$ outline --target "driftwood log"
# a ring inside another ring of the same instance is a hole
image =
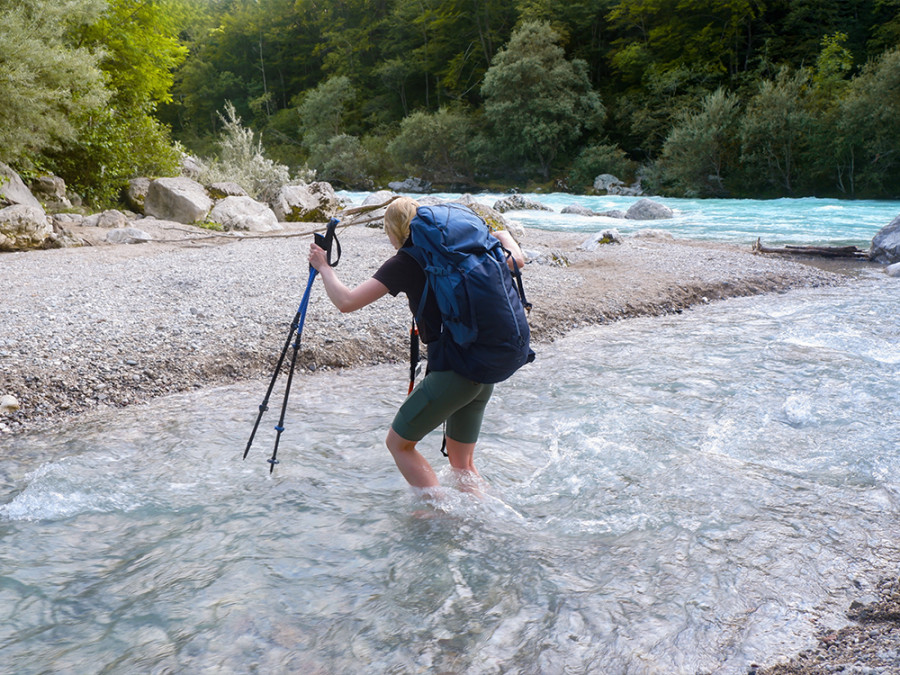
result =
[[[797,255],[811,255],[829,257],[833,257],[868,258],[868,252],[853,246],[834,247],[830,246],[807,246],[787,245],[782,248],[775,248],[763,246],[759,237],[757,241],[753,246],[753,251],[757,253],[767,253]]]

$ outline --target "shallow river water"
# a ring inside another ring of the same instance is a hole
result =
[[[391,365],[296,378],[275,473],[267,473],[277,411],[269,412],[246,462],[240,459],[266,383],[259,381],[172,397],[123,411],[108,411],[60,431],[16,437],[0,456],[0,656],[10,673],[586,673],[639,674],[746,673],[749,665],[808,646],[819,627],[842,625],[849,601],[864,597],[880,574],[896,573],[900,553],[900,462],[895,408],[900,396],[900,326],[896,318],[898,283],[874,268],[846,286],[724,301],[664,318],[638,319],[582,330],[539,350],[537,361],[495,389],[478,452],[479,467],[490,488],[480,498],[448,484],[439,496],[417,495],[407,488],[382,444],[386,426],[405,393],[405,368]],[[441,466],[439,436],[422,442],[426,457]]]

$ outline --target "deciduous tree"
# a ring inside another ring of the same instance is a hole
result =
[[[766,80],[761,83],[758,92],[750,101],[741,123],[741,159],[750,176],[760,188],[774,188],[778,194],[793,196],[798,178],[801,174],[800,158],[804,155],[812,120],[807,104],[809,89],[809,74],[805,71],[791,72],[785,67],[779,73],[775,80]]]
[[[664,181],[669,183],[674,191],[680,195],[721,196],[726,193],[725,182],[727,170],[736,165],[738,151],[737,136],[740,108],[738,98],[721,88],[703,98],[698,111],[685,111],[680,115],[666,141],[658,163]]]
[[[441,108],[437,113],[418,111],[403,120],[399,133],[387,147],[394,161],[408,173],[412,173],[432,182],[441,183],[472,182],[472,157],[468,147],[474,135],[474,128],[469,115],[458,109]]]
[[[69,38],[69,31],[96,18],[104,4],[99,0],[75,0],[62,4],[52,0],[0,0],[0,161],[17,164],[29,153],[36,154],[77,138],[77,120],[93,109],[101,107],[109,97],[99,66],[99,57],[85,47],[76,47]]]
[[[598,94],[592,89],[584,61],[566,59],[555,32],[547,23],[527,22],[514,32],[507,47],[496,55],[482,85],[485,115],[491,126],[491,135],[498,151],[513,160],[529,159],[536,162],[544,179],[548,179],[552,163],[559,153],[568,150],[588,131],[600,128],[605,112]]]
[[[844,159],[845,170],[843,187],[852,195],[881,196],[896,198],[900,195],[900,117],[900,48],[886,53],[868,65],[859,76],[853,79],[839,105],[840,151]]]

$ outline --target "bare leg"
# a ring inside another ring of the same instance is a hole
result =
[[[446,448],[448,458],[453,469],[460,489],[480,496],[484,485],[482,480],[474,464],[474,457],[475,443],[461,443],[448,437]]]
[[[411,486],[419,488],[437,487],[439,483],[437,477],[429,463],[416,449],[416,442],[407,440],[398,435],[394,430],[390,428],[386,440],[386,444],[394,459],[397,466],[401,473]]]
[[[446,450],[450,464],[456,470],[470,472],[478,476],[474,463],[474,457],[475,443],[462,443],[454,440],[448,437],[446,440]]]

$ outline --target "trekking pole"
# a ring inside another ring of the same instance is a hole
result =
[[[296,331],[296,338],[293,344],[293,352],[279,422],[275,428],[277,433],[271,458],[267,460],[270,464],[270,475],[278,462],[277,453],[281,435],[284,430],[284,421],[292,379],[300,346],[311,290],[317,271],[310,264],[308,281],[300,305],[292,321],[288,335],[276,365],[251,433],[243,456],[245,460],[253,442],[263,415],[268,409],[269,401],[292,339]],[[333,267],[338,264],[341,254],[340,244],[335,235],[335,230],[338,223],[337,219],[332,218],[327,226],[325,235],[314,233],[315,243],[326,251],[328,264]],[[335,260],[331,260],[332,242],[337,246],[337,256]]]
[[[415,379],[420,358],[419,339],[419,335],[416,323],[415,317],[413,317],[410,329],[410,366],[409,385],[407,395],[411,393],[415,384]]]

